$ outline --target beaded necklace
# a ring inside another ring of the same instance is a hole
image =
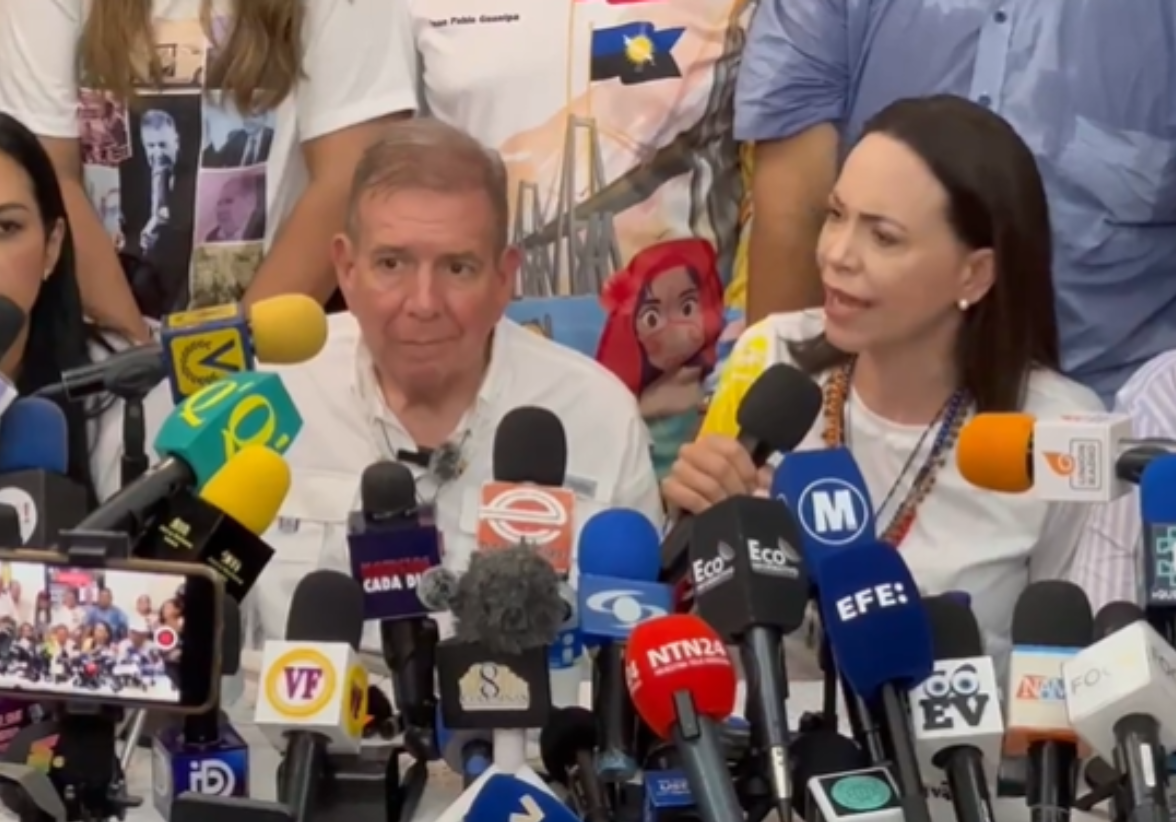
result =
[[[879,536],[881,540],[897,548],[909,532],[916,518],[918,507],[934,487],[939,470],[954,447],[959,432],[965,422],[970,404],[967,392],[958,388],[946,401],[932,421],[927,426],[879,508],[878,514],[884,510],[898,491],[907,475],[913,467],[927,437],[938,427],[929,453],[919,467],[906,495],[898,506],[888,525]],[[854,363],[852,361],[837,369],[826,381],[823,387],[824,442],[827,447],[847,447],[848,432],[847,415]]]

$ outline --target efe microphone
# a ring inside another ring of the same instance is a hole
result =
[[[765,753],[777,811],[785,821],[791,816],[791,788],[787,759],[788,721],[784,706],[788,693],[782,639],[802,626],[808,603],[810,583],[799,553],[800,531],[788,509],[774,500],[740,496],[724,500],[695,517],[689,553],[698,614],[718,631],[724,640],[740,645],[748,683],[748,707],[754,746]]]
[[[1004,729],[995,670],[992,660],[983,654],[983,642],[979,626],[969,607],[956,599],[941,596],[923,599],[931,626],[936,663],[932,674],[909,694],[916,748],[922,772],[928,774],[942,770],[946,775],[957,822],[991,822],[995,819],[988,785],[999,769]]]
[[[1021,594],[1014,609],[1011,628],[1012,650],[1009,660],[1009,680],[1005,691],[1007,704],[1004,755],[1011,757],[1028,755],[1029,771],[1026,787],[1026,801],[1034,822],[1062,822],[1068,818],[1075,798],[1078,739],[1066,712],[1063,664],[1092,642],[1093,618],[1089,602],[1081,588],[1062,580],[1045,580],[1029,584]]]
[[[627,684],[639,715],[659,738],[673,740],[680,756],[703,822],[729,822],[743,817],[722,749],[716,724],[727,718],[734,708],[736,693],[736,674],[721,637],[703,620],[692,615],[676,614],[644,622],[634,628],[626,650]]]
[[[1103,757],[1113,758],[1116,769],[1127,777],[1119,799],[1130,822],[1168,822],[1169,807],[1166,753],[1176,747],[1176,723],[1162,721],[1176,702],[1176,686],[1172,678],[1176,670],[1176,652],[1144,619],[1144,613],[1131,602],[1115,602],[1103,607],[1095,621],[1095,634],[1100,639],[1063,665],[1068,716],[1079,736]]]

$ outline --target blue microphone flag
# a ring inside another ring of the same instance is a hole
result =
[[[853,547],[870,543],[876,539],[876,527],[873,505],[863,476],[852,454],[845,447],[820,450],[796,452],[786,455],[773,477],[770,496],[785,503],[793,513],[800,526],[805,557],[811,568],[818,564],[812,552]]]
[[[665,616],[672,611],[672,590],[668,585],[586,574],[582,574],[578,581],[577,598],[581,632],[587,640],[626,640],[635,626],[647,620]]]
[[[361,584],[364,594],[364,620],[408,619],[426,616],[431,612],[420,600],[417,590],[422,575],[429,569],[440,565],[441,556],[439,532],[435,525],[422,522],[415,518],[378,523],[365,522],[362,512],[350,516],[348,539],[349,557],[353,578]]]
[[[1148,464],[1141,475],[1139,487],[1144,549],[1142,557],[1145,601],[1147,605],[1176,606],[1176,518],[1176,456],[1162,454]]]
[[[883,685],[892,684],[903,690],[916,686],[932,673],[934,661],[930,625],[916,585],[906,564],[896,549],[880,541],[852,549],[831,552],[822,558],[820,571],[822,620],[837,666],[855,693],[867,700],[874,698]]]
[[[548,822],[579,822],[574,814],[553,796],[543,790],[514,777],[496,773],[486,781],[465,816],[465,822],[516,822],[520,820]]]
[[[42,470],[50,473],[65,475],[68,464],[68,439],[67,422],[63,411],[58,405],[47,399],[32,397],[18,399],[8,408],[0,424],[0,475],[28,470]]]

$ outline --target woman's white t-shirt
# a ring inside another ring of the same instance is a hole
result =
[[[924,595],[963,590],[971,595],[971,607],[985,635],[987,653],[1002,662],[1007,656],[1013,608],[1022,590],[1033,580],[1074,578],[1073,559],[1090,506],[1044,502],[1027,495],[1008,495],[982,490],[965,482],[952,457],[940,468],[934,489],[920,505],[913,525],[899,549]],[[854,393],[848,407],[849,443],[875,506],[884,500],[922,436],[925,426],[899,425],[872,413]],[[791,362],[787,343],[816,337],[823,329],[823,311],[807,311],[774,315],[748,329],[739,340],[722,379],[730,386],[776,362]],[[1030,377],[1023,412],[1038,417],[1057,417],[1063,414],[1106,411],[1097,394],[1055,372],[1036,369]],[[790,677],[800,679],[821,675],[812,654],[789,654]],[[822,449],[823,418],[818,419],[797,450]],[[890,523],[894,504],[878,514],[879,531]],[[922,445],[924,455],[931,449],[931,436]],[[896,504],[905,495],[905,486],[894,495]],[[715,399],[720,400],[725,388],[721,383]]]
[[[162,89],[144,89],[131,107],[103,92],[79,87],[77,46],[92,0],[8,0],[0,5],[0,110],[13,115],[41,137],[80,139],[88,195],[118,249],[136,262],[132,284],[150,316],[190,307],[235,301],[251,280],[275,234],[306,187],[309,178],[300,144],[386,115],[415,109],[415,60],[411,35],[397,0],[307,0],[302,39],[304,76],[275,111],[246,117],[204,76],[214,50],[201,21],[201,0],[155,0],[153,11],[155,43],[166,74]],[[214,5],[213,34],[218,37],[227,29],[232,4],[220,0]]]

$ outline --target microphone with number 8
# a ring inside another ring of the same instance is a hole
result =
[[[249,446],[263,446],[283,455],[302,427],[302,421],[278,374],[247,372],[231,375],[195,393],[174,409],[161,426],[153,446],[163,460],[88,516],[79,528],[112,531],[141,529],[141,522],[159,501],[205,484],[239,451]]]
[[[1144,619],[1144,613],[1132,603],[1116,602],[1102,608],[1095,621],[1095,635],[1102,638],[1070,659],[1062,666],[1068,717],[1077,733],[1100,756],[1114,762],[1117,770],[1126,775],[1126,785],[1121,797],[1129,822],[1166,822],[1170,819],[1165,752],[1176,749],[1176,721],[1165,721],[1176,705],[1176,651]]]
[[[593,655],[593,712],[596,718],[599,754],[595,765],[600,778],[610,782],[627,782],[639,771],[634,751],[636,720],[624,678],[624,645],[634,626],[647,619],[669,614],[673,592],[668,587],[656,582],[660,569],[660,539],[652,523],[640,512],[627,509],[613,509],[598,513],[584,524],[579,541],[577,593],[582,634],[588,647],[596,646]]]
[[[504,415],[495,432],[493,447],[493,480],[483,486],[478,520],[477,541],[481,550],[497,550],[524,543],[534,546],[560,575],[567,575],[570,569],[575,530],[573,520],[575,505],[575,493],[563,487],[567,463],[567,440],[562,422],[549,409],[526,406],[512,409]]]
[[[853,549],[830,552],[816,566],[823,623],[835,662],[853,691],[870,705],[880,708],[881,724],[892,744],[894,772],[901,792],[900,802],[908,822],[931,822],[903,695],[926,678],[934,668],[930,628],[917,586],[900,554],[891,546],[878,542]]]
[[[1018,597],[1011,624],[1012,652],[1009,657],[1004,755],[1008,757],[1029,756],[1030,777],[1026,785],[1026,800],[1034,822],[1061,822],[1069,817],[1075,796],[1075,765],[1079,756],[1078,739],[1066,712],[1063,664],[1089,645],[1093,636],[1093,617],[1088,599],[1081,588],[1063,580],[1044,580],[1029,584]]]
[[[362,634],[364,601],[360,586],[346,574],[328,570],[315,570],[303,578],[296,587],[290,607],[285,641],[268,640],[264,647],[254,722],[276,748],[285,752],[278,776],[278,799],[294,810],[297,819],[304,820],[316,801],[316,789],[325,771],[328,753],[353,754],[358,752],[367,715],[368,675],[356,651]]]
[[[644,622],[634,628],[626,648],[626,671],[627,685],[638,713],[657,737],[672,741],[677,749],[703,822],[729,822],[744,817],[727,767],[717,726],[733,712],[736,695],[736,673],[722,639],[705,621],[692,615],[676,614]]]
[[[809,578],[799,553],[800,535],[789,509],[774,500],[739,496],[721,501],[695,517],[690,547],[691,571],[698,614],[727,641],[740,645],[748,682],[748,711],[755,748],[765,751],[773,795],[780,818],[787,821],[791,812],[791,787],[787,760],[788,722],[785,706],[789,688],[781,640],[803,625],[809,598]]]
[[[35,392],[39,396],[62,397],[75,401],[106,392],[119,396],[144,395],[167,377],[176,404],[230,373],[253,370],[256,361],[277,365],[302,363],[314,357],[322,348],[327,338],[327,322],[321,305],[308,296],[290,294],[259,301],[247,310],[236,303],[166,315],[162,322],[162,342],[144,344],[114,354],[102,360],[63,372],[61,381]]]
[[[995,669],[991,658],[984,655],[981,632],[971,609],[956,598],[937,596],[923,600],[931,626],[936,663],[932,674],[909,694],[916,749],[921,770],[926,775],[945,771],[957,822],[991,822],[994,817],[989,787],[999,771],[1004,729]]]
[[[409,469],[396,462],[379,462],[365,468],[361,481],[361,510],[349,517],[348,542],[352,576],[363,585],[366,619],[378,621],[383,659],[392,673],[394,701],[405,722],[405,746],[416,759],[427,760],[437,756],[435,720],[438,705],[434,691],[435,651],[440,634],[419,594],[419,583],[425,573],[439,565],[441,556],[438,531],[429,512],[423,512],[418,508],[415,482]]]

